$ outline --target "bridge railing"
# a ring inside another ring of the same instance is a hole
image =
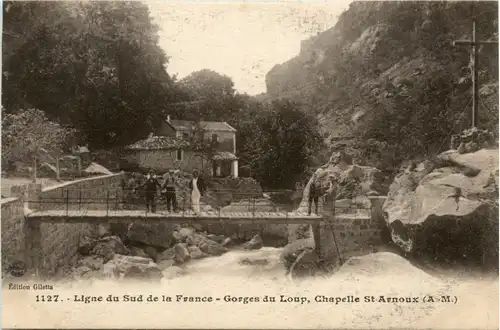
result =
[[[95,196],[95,191],[82,188],[77,190],[69,188],[61,190],[60,196],[40,196],[40,198],[28,201],[32,210],[47,211],[63,211],[67,215],[76,211],[103,211],[107,214],[123,210],[149,212],[146,202],[146,195],[144,191],[129,189],[110,189],[100,192],[99,196]],[[285,191],[268,191],[264,193],[251,192],[247,193],[236,192],[229,190],[212,190],[202,196],[199,203],[201,212],[213,214],[234,213],[250,213],[257,216],[262,213],[281,213],[285,216],[292,214],[308,215],[309,203],[290,199],[288,203],[273,204],[269,195],[282,193]],[[154,212],[159,213],[171,212],[188,216],[192,215],[194,210],[190,191],[182,190],[175,193],[175,203],[170,203],[170,210],[168,209],[167,194],[159,192],[154,195]],[[364,207],[350,204],[346,206],[335,206],[335,214],[357,213]],[[315,204],[311,203],[311,214],[322,215],[325,207],[323,198],[319,198],[317,209]],[[365,211],[369,210],[368,206]]]

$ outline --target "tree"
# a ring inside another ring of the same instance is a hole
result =
[[[163,114],[163,107],[174,98],[173,83],[165,70],[169,59],[158,44],[158,28],[152,22],[147,5],[137,2],[120,2],[19,2],[4,3],[4,47],[9,55],[3,58],[3,81],[4,91],[3,104],[7,112],[13,112],[20,108],[33,107],[44,111],[49,119],[77,128],[80,132],[80,138],[96,148],[124,145],[147,135]]]
[[[28,109],[14,113],[4,114],[2,124],[2,161],[7,167],[9,163],[17,162],[30,163],[34,156],[47,152],[52,156],[57,157],[62,153],[67,150],[71,141],[74,131],[70,129],[63,127],[58,124],[48,120],[43,111],[36,109]]]
[[[200,120],[227,121],[238,108],[238,94],[235,93],[234,84],[231,78],[208,69],[204,69],[192,73],[178,82],[178,87],[181,91],[183,99],[189,105],[181,115],[187,119],[196,120]]]
[[[244,145],[240,150],[241,164],[247,164],[251,167],[253,175],[263,187],[275,189],[282,188],[293,188],[296,181],[300,179],[310,164],[311,158],[322,148],[323,142],[319,130],[318,122],[313,115],[307,114],[300,110],[299,105],[287,100],[280,100],[268,105],[261,105],[248,112],[245,122],[240,122],[238,134],[246,136],[243,141]]]

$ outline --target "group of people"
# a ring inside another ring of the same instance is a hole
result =
[[[163,183],[161,183],[156,176],[155,171],[151,170],[148,174],[145,181],[132,190],[134,194],[137,189],[143,189],[145,194],[146,211],[149,212],[156,213],[156,207],[155,198],[160,190],[161,195],[166,201],[168,211],[178,212],[177,201],[177,192],[178,188],[181,188],[177,177],[174,170],[171,170],[166,173],[164,177]],[[191,206],[195,214],[200,215],[200,202],[201,196],[206,192],[206,186],[197,169],[192,172],[192,178],[189,183],[188,187],[190,192],[191,202]]]

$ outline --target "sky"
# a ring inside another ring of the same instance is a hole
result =
[[[181,79],[193,72],[203,69],[209,69],[228,76],[233,79],[237,91],[254,95],[266,92],[265,75],[275,65],[285,62],[299,53],[301,41],[334,26],[340,13],[348,8],[350,1],[344,0],[328,1],[275,1],[215,2],[197,1],[169,2],[168,1],[143,1],[148,4],[153,18],[160,28],[160,45],[170,58],[167,71]]]

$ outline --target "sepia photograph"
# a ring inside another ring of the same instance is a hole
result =
[[[2,1],[1,158],[1,328],[12,329],[498,329],[499,325],[499,118],[498,1],[327,1],[321,0],[251,1],[17,1]]]

